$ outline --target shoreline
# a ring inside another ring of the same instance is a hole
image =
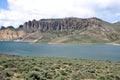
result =
[[[36,43],[33,41],[23,41],[19,40],[16,40],[12,41],[0,41],[1,42],[25,42],[38,44],[76,44],[80,45],[78,44],[82,45],[80,44],[85,45],[89,45],[102,44],[111,45],[120,46],[120,44],[116,43],[54,43],[50,42],[46,43]]]
[[[74,59],[85,60],[98,61],[105,61],[116,62],[120,62],[120,60],[106,59],[102,59],[92,58],[78,57],[73,57],[59,56],[53,56],[39,55],[26,55],[14,54],[4,53],[0,53],[0,58],[1,56],[2,55],[9,56],[22,57],[30,57],[28,58],[32,57],[31,58],[37,57],[38,58],[43,58],[41,57],[46,58],[56,58],[69,59]]]
[[[68,59],[77,60],[81,60],[94,61],[102,61],[107,62],[105,61],[110,62],[120,62],[120,61],[109,60],[105,59],[99,59],[85,58],[81,58],[73,57],[69,57],[55,56],[34,56],[22,55],[14,54],[4,53],[0,53],[0,57],[6,56],[17,57],[31,58],[36,58],[34,57],[39,58],[51,58],[60,59],[58,58],[64,59]]]
[[[120,46],[120,44],[114,43],[104,43],[108,45]]]

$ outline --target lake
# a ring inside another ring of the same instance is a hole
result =
[[[16,55],[29,56],[48,56],[63,57],[78,58],[89,59],[106,60],[116,61],[120,61],[120,46],[111,45],[101,44],[96,44],[92,45],[88,44],[33,44],[26,42],[0,42],[0,53],[12,54]]]

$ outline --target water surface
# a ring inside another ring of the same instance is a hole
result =
[[[3,53],[12,54],[26,56],[48,56],[65,57],[75,58],[92,59],[105,60],[120,61],[120,46],[111,45],[99,44],[89,45],[91,44],[85,45],[87,44],[33,44],[25,42],[0,42],[0,53]]]

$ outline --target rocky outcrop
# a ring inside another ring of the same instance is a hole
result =
[[[23,36],[25,36],[26,35],[24,31],[20,30],[16,30],[8,29],[1,29],[0,32],[0,41],[8,41],[19,40],[23,38]]]
[[[31,33],[37,31],[54,31],[52,30],[59,31],[68,31],[77,30],[81,30],[81,29],[94,26],[99,27],[103,26],[102,21],[102,20],[95,18],[84,19],[78,18],[64,18],[62,19],[42,19],[38,21],[35,20],[31,21],[25,22],[22,27],[24,31],[29,32],[27,33]],[[21,26],[20,27],[21,29]]]

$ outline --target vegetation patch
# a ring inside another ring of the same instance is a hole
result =
[[[0,54],[0,79],[5,80],[120,80],[120,62],[103,61],[95,60],[80,59],[76,58],[70,58],[52,57],[38,57],[22,56],[10,55]]]
[[[120,38],[116,35],[118,34],[112,33],[108,35],[108,38],[112,41],[120,40],[118,39]]]

